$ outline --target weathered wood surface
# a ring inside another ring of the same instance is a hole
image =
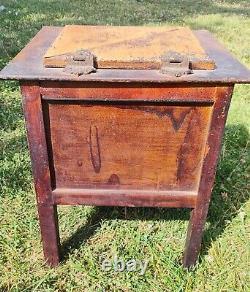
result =
[[[158,207],[181,208],[194,208],[196,204],[197,192],[191,191],[165,191],[143,190],[139,190],[99,189],[65,188],[56,188],[52,193],[55,204],[70,205],[85,205],[108,206],[116,206],[139,207]]]
[[[49,103],[48,107],[55,174],[55,187],[108,188],[166,190],[196,190],[198,186],[211,110],[210,106],[197,107],[193,106],[131,105],[124,104],[110,105],[85,103],[81,104]]]
[[[67,57],[82,49],[90,50],[96,57],[96,64],[98,68],[129,69],[159,69],[162,62],[161,57],[169,51],[173,51],[187,55],[191,58],[193,69],[214,69],[215,65],[214,61],[210,59],[202,47],[199,41],[190,29],[186,27],[174,27],[160,26],[156,27],[124,26],[95,26],[73,25],[66,25],[61,31],[56,39],[49,48],[43,58],[44,65],[48,67],[64,67],[67,63]]]
[[[42,95],[43,99],[70,100],[109,101],[134,101],[151,102],[158,101],[174,103],[182,102],[187,103],[194,103],[196,106],[198,103],[205,104],[212,104],[216,97],[216,87],[212,86],[206,86],[199,84],[193,85],[188,87],[172,85],[166,86],[159,84],[152,84],[130,83],[129,84],[113,83],[111,87],[109,82],[82,82],[77,84],[77,86],[71,82],[66,82],[44,81],[41,85],[40,91]]]
[[[59,251],[60,243],[56,207],[53,202],[51,184],[51,180],[45,135],[43,115],[42,110],[41,97],[38,83],[32,82],[21,82],[21,90],[23,98],[23,108],[25,117],[28,141],[32,165],[32,168],[36,193],[38,213],[43,246],[44,255],[45,259],[50,266],[55,266],[59,264],[59,258],[60,260]]]
[[[207,147],[206,154],[204,158],[198,192],[197,200],[195,208],[192,210],[188,228],[187,236],[183,260],[183,265],[186,267],[191,267],[196,263],[200,250],[203,232],[205,225],[215,177],[217,163],[221,147],[224,130],[228,111],[233,90],[233,85],[228,87],[217,88],[217,98],[213,108],[213,110],[207,143]]]
[[[217,68],[214,70],[198,70],[193,74],[186,75],[179,78],[159,73],[159,70],[148,70],[98,69],[96,73],[87,75],[83,75],[79,77],[72,74],[68,74],[57,68],[44,68],[42,60],[44,55],[49,47],[61,31],[62,27],[43,27],[25,48],[0,72],[0,79],[29,80],[49,80],[86,82],[84,81],[113,82],[137,82],[150,84],[151,83],[171,84],[175,83],[188,85],[196,83],[209,84],[213,85],[229,83],[250,83],[250,71],[238,61],[207,31],[203,30],[194,32],[202,46],[210,57],[215,61]]]
[[[250,72],[236,60],[206,31],[199,31],[195,33],[205,50],[215,61],[217,66],[216,70],[198,71],[192,75],[179,78],[164,76],[156,70],[110,70],[100,69],[94,74],[78,77],[67,74],[60,69],[43,68],[42,57],[60,32],[62,28],[52,27],[44,27],[37,35],[0,74],[0,79],[12,79],[23,80],[21,84],[24,111],[33,172],[45,259],[49,265],[54,266],[59,263],[59,251],[60,245],[56,205],[61,204],[72,204],[123,206],[184,207],[193,208],[189,225],[183,263],[187,267],[194,265],[197,259],[209,205],[226,118],[234,83],[250,83]]]
[[[59,263],[59,250],[60,244],[56,208],[58,204],[74,205],[79,204],[89,205],[126,206],[181,207],[193,208],[189,226],[183,262],[184,266],[189,267],[195,264],[199,253],[204,226],[207,214],[227,111],[229,106],[232,88],[227,86],[207,87],[198,86],[185,88],[185,85],[178,88],[171,87],[151,86],[141,87],[137,84],[109,87],[106,83],[95,86],[90,83],[77,87],[75,83],[39,83],[25,82],[22,86],[26,123],[37,196],[39,217],[45,258],[49,265],[54,266]],[[128,99],[130,95],[135,96],[134,100]]]

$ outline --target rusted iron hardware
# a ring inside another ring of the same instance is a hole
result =
[[[176,77],[180,77],[184,75],[190,74],[193,72],[190,68],[190,61],[188,56],[175,52],[170,51],[163,55],[161,59],[162,61],[162,65],[160,71],[161,73]]]
[[[93,72],[96,72],[96,68],[94,66],[94,55],[88,50],[83,50],[83,49],[76,52],[71,56],[69,57],[67,65],[65,67],[64,72],[66,72],[72,74],[79,75],[77,76],[89,74]]]

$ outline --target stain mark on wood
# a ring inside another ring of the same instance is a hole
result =
[[[109,177],[108,184],[113,185],[120,185],[120,180],[117,174],[113,174]]]
[[[101,162],[100,145],[99,141],[98,128],[95,126],[91,125],[89,131],[89,143],[91,160],[94,170],[97,173],[99,173],[101,168]]]
[[[83,161],[79,160],[78,159],[77,164],[80,168],[81,167],[83,163],[81,162]]]
[[[51,129],[55,161],[56,181],[57,187],[75,187],[90,188],[93,183],[96,188],[104,188],[108,186],[115,188],[139,189],[140,187],[144,189],[171,190],[196,190],[205,149],[205,142],[211,110],[211,106],[169,105],[162,104],[156,105],[140,103],[136,104],[118,104],[108,103],[104,105],[95,104],[90,107],[83,104],[50,104]],[[190,130],[190,122],[193,118],[194,131],[190,138],[186,137],[186,145],[180,150],[185,138],[186,132]],[[182,165],[185,168],[177,180],[177,168]],[[120,184],[114,184],[119,182],[112,174],[119,176]],[[76,164],[82,160],[82,167]],[[67,122],[60,118],[67,117]],[[64,136],[66,131],[68,135]]]
[[[186,133],[183,142],[177,155],[177,181],[187,183],[200,164],[195,157],[201,151],[202,145],[202,135],[198,134],[203,130],[200,126],[201,122],[200,120],[200,116],[196,109],[193,109],[191,115]],[[193,155],[193,160],[192,158]]]
[[[159,109],[155,107],[150,107],[152,108],[146,107],[136,107],[137,110],[142,110],[148,113],[152,113],[157,115],[160,118],[167,116],[170,118],[172,125],[176,133],[179,130],[183,123],[186,117],[190,112],[193,109],[191,108],[186,109],[188,110],[182,111],[177,115],[176,114],[176,110],[175,108]]]
[[[168,109],[166,112],[166,114],[170,119],[172,123],[173,127],[176,132],[179,130],[183,123],[187,115],[190,113],[191,109],[191,108],[184,111],[181,111],[180,115],[179,116],[175,116],[174,113],[174,109],[172,108],[173,109]]]

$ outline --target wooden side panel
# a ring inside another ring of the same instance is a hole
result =
[[[50,123],[51,143],[54,163],[56,188],[87,188],[161,190],[178,190],[195,191],[198,186],[208,128],[210,120],[211,106],[185,106],[134,104],[122,103],[109,105],[83,102],[47,102]]]

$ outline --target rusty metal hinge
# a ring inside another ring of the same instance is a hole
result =
[[[68,62],[65,67],[64,72],[66,72],[72,74],[79,75],[77,76],[88,74],[94,72],[96,72],[96,68],[94,66],[94,62],[95,58],[93,54],[88,50],[82,50],[84,49],[77,51],[72,55],[68,58]]]
[[[161,61],[162,59],[162,63],[160,71],[161,73],[170,75],[171,76],[180,77],[184,75],[190,74],[193,72],[190,68],[190,61],[188,57],[186,55],[171,51],[162,56]]]

